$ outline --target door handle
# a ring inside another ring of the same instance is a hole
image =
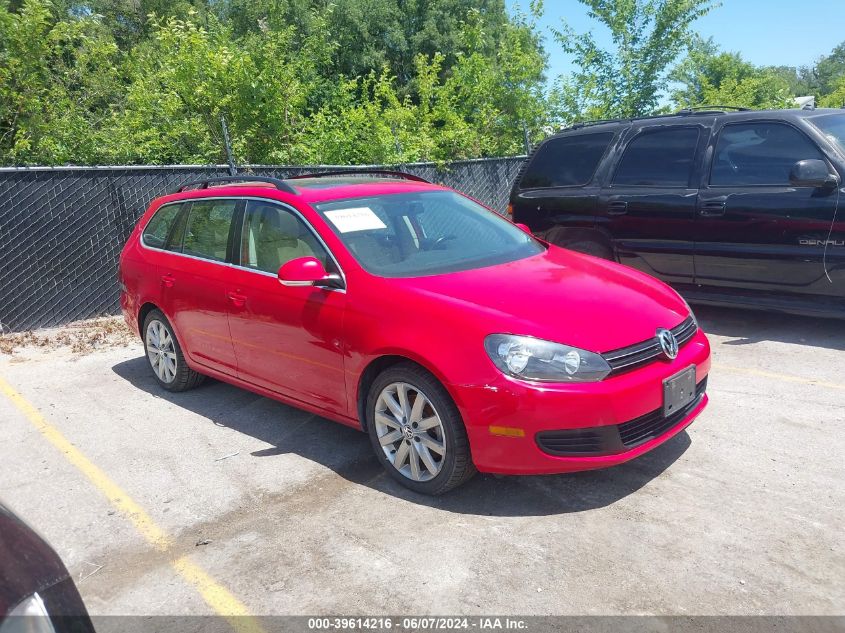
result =
[[[714,201],[712,202],[706,202],[701,206],[699,214],[703,217],[714,217],[723,216],[726,211],[726,201]]]
[[[174,283],[175,283],[176,279],[173,275],[169,273],[161,276],[161,281],[164,287],[169,288],[173,287]]]
[[[610,201],[608,207],[608,215],[623,215],[627,213],[628,207],[628,202],[623,200]]]
[[[228,298],[235,307],[239,308],[244,307],[247,297],[239,292],[228,292],[227,295]]]

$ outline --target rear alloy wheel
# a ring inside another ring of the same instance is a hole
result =
[[[389,473],[402,484],[418,492],[429,494],[442,494],[469,479],[475,471],[470,459],[466,432],[457,409],[446,391],[434,377],[415,365],[404,363],[388,369],[376,379],[371,388],[367,403],[368,429],[376,453]]]
[[[143,328],[144,334],[143,340],[147,357],[154,375],[159,384],[167,390],[175,392],[184,391],[198,386],[203,380],[204,376],[190,369],[187,365],[178,342],[173,332],[171,325],[159,310],[152,310],[146,317]]]

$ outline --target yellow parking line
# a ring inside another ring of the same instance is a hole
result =
[[[774,379],[784,381],[811,385],[840,390],[845,390],[845,384],[841,384],[811,379],[750,368],[746,368],[726,365],[719,363],[713,363],[712,368],[718,370],[740,373]]]
[[[173,541],[134,500],[44,418],[42,414],[0,376],[0,390],[23,414],[27,419],[55,448],[62,452],[67,460],[91,481],[93,485],[101,491],[115,508],[129,519],[146,541],[157,550],[166,551],[173,545]],[[211,609],[228,620],[234,629],[243,633],[263,633],[263,628],[250,616],[246,606],[216,581],[202,568],[183,556],[170,563],[176,572],[197,590]]]

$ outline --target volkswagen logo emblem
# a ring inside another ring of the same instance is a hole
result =
[[[658,328],[656,331],[656,335],[662,351],[666,358],[672,360],[677,357],[679,349],[678,341],[674,334],[670,330],[663,328]]]

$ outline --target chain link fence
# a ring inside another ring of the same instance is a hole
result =
[[[0,331],[19,331],[59,325],[76,320],[117,313],[119,309],[118,288],[116,273],[119,254],[135,223],[153,198],[164,194],[187,181],[229,174],[225,166],[167,166],[163,167],[118,167],[0,168]],[[511,185],[523,161],[522,157],[453,162],[443,165],[424,163],[404,165],[397,168],[463,192],[501,213],[505,210]],[[282,178],[299,174],[333,169],[380,168],[372,165],[351,167],[320,166],[316,167],[255,166],[242,168],[241,172]]]

